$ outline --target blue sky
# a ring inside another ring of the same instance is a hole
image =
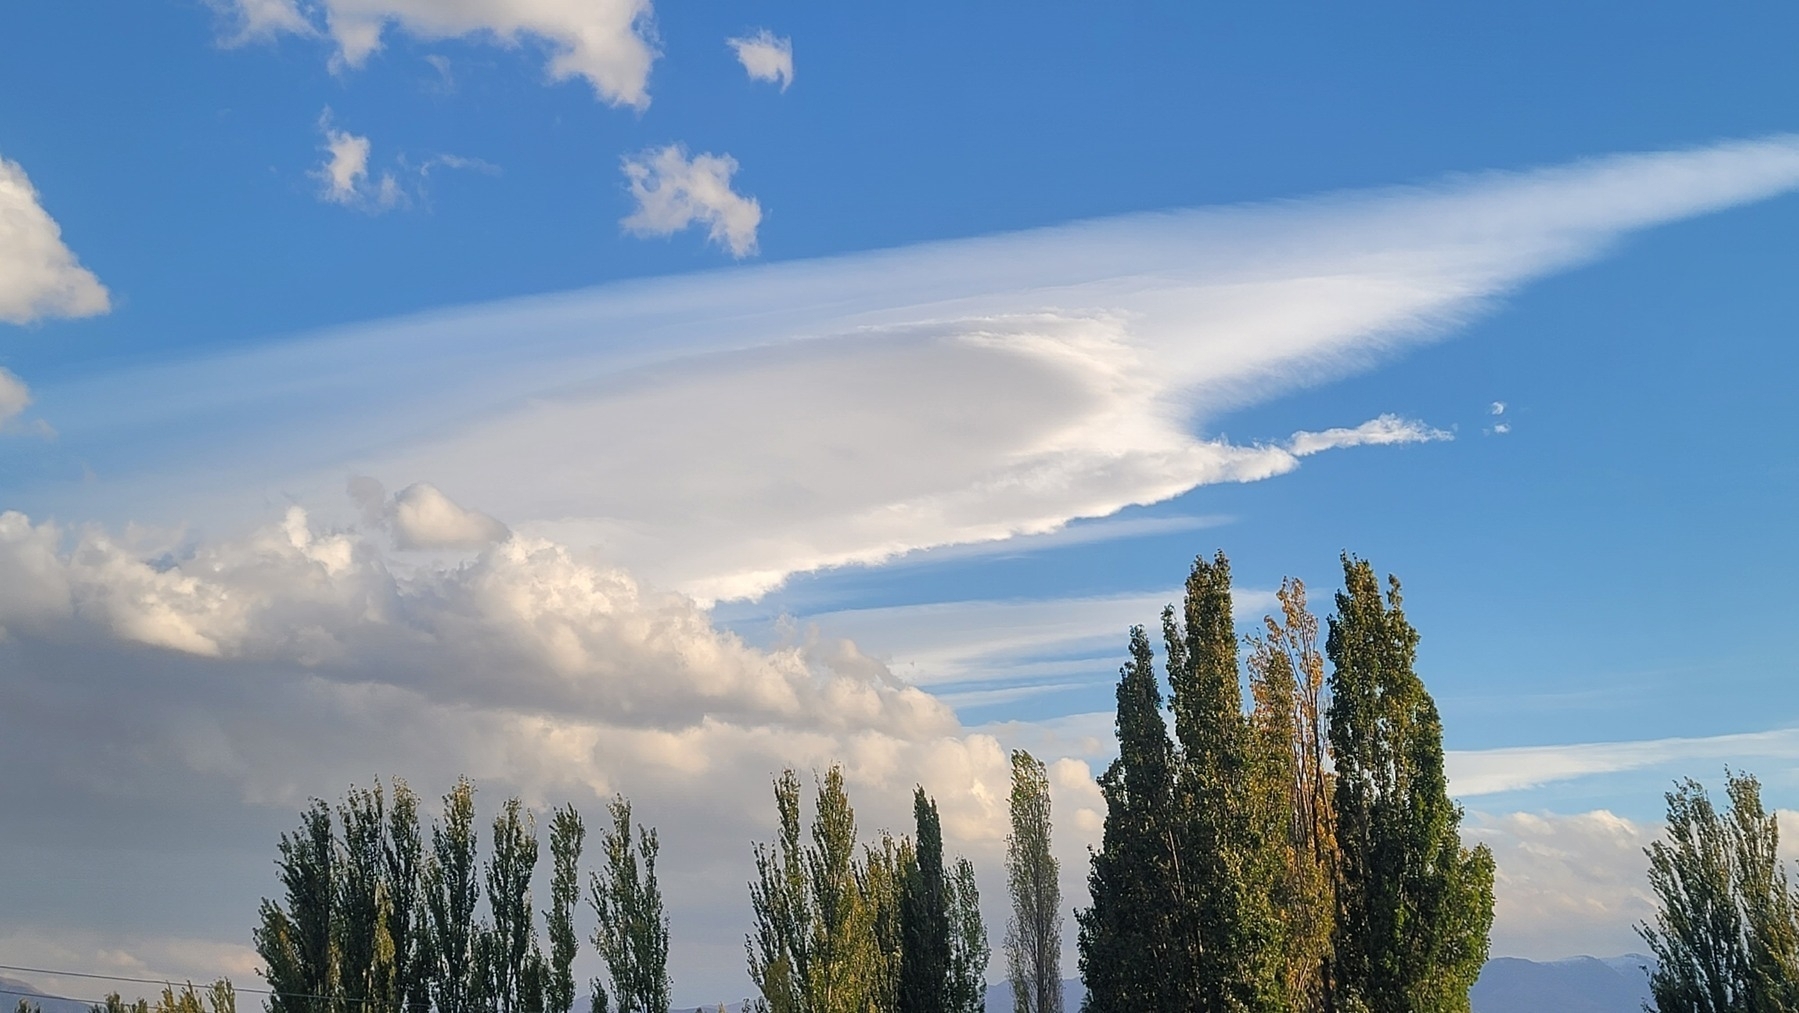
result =
[[[1776,805],[1799,809],[1799,732],[1785,594],[1796,559],[1792,238],[1799,223],[1793,11],[1768,3],[1726,19],[1675,6],[1535,4],[1460,13],[1407,4],[1210,10],[986,7],[469,2],[459,22],[424,0],[13,5],[0,18],[0,564],[0,754],[7,766],[0,866],[0,947],[25,963],[190,976],[249,975],[248,928],[277,834],[304,799],[397,772],[431,795],[458,772],[537,803],[631,793],[670,842],[679,1002],[739,996],[749,838],[769,833],[761,785],[778,767],[846,762],[865,826],[900,825],[915,781],[940,797],[952,845],[975,857],[999,921],[1002,749],[1024,745],[1053,760],[1069,899],[1077,896],[1125,626],[1153,620],[1197,552],[1230,553],[1246,631],[1284,575],[1304,577],[1323,615],[1346,549],[1403,578],[1470,829],[1501,856],[1496,953],[1542,957],[1630,949],[1644,906],[1640,856],[1670,778],[1742,765],[1761,774]],[[96,833],[119,826],[205,838],[189,852]]]

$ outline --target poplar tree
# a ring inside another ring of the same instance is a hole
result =
[[[905,869],[900,900],[902,946],[898,1002],[899,1013],[945,1013],[951,954],[948,886],[945,875],[940,817],[935,803],[919,786],[914,793],[915,841],[915,860]]]
[[[335,907],[332,936],[338,962],[336,1004],[341,1013],[371,1013],[370,1004],[386,1005],[390,998],[394,967],[394,948],[386,916],[391,899],[387,884],[383,848],[386,831],[386,798],[378,781],[373,789],[351,788],[338,810],[342,833],[342,853],[335,867]]]
[[[1649,981],[1657,1009],[1665,1013],[1778,1013],[1799,1008],[1799,899],[1778,859],[1778,824],[1762,806],[1759,782],[1751,775],[1727,773],[1728,813],[1719,814],[1703,786],[1688,778],[1667,794],[1667,837],[1645,849],[1650,860],[1649,881],[1659,903],[1654,923],[1637,926],[1657,959]]]
[[[902,884],[907,870],[916,866],[915,852],[911,840],[903,837],[897,840],[884,831],[877,845],[865,846],[859,883],[869,914],[874,953],[872,975],[875,985],[869,1001],[870,1009],[879,1013],[894,1013],[898,1010],[900,977],[904,948],[900,911]]]
[[[773,845],[755,844],[756,878],[749,884],[756,928],[746,940],[749,973],[760,994],[753,1004],[756,1009],[786,1013],[867,1013],[887,991],[891,965],[877,936],[878,894],[870,895],[870,871],[857,861],[854,814],[845,791],[841,769],[835,765],[819,780],[809,845],[802,840],[798,778],[790,769],[774,781],[780,834]]]
[[[519,797],[508,799],[493,824],[492,855],[486,867],[487,894],[493,923],[487,946],[489,999],[501,1013],[520,1013],[521,992],[535,990],[541,1004],[541,981],[536,964],[540,963],[529,890],[539,854],[535,816],[524,809]]]
[[[556,810],[551,823],[550,843],[552,856],[551,907],[545,914],[551,949],[545,989],[545,1007],[548,1013],[570,1013],[574,1003],[574,983],[572,964],[578,949],[578,937],[573,924],[574,910],[580,899],[579,864],[586,830],[580,816],[571,804]]]
[[[1304,583],[1289,577],[1277,592],[1282,618],[1264,617],[1264,632],[1252,642],[1249,663],[1254,704],[1251,717],[1255,780],[1264,794],[1263,807],[1286,816],[1274,842],[1282,873],[1273,897],[1285,929],[1282,951],[1282,988],[1295,1013],[1320,1013],[1328,1009],[1331,939],[1335,905],[1335,847],[1331,781],[1323,723],[1323,659],[1318,646],[1318,620],[1307,610]]]
[[[280,836],[277,865],[285,894],[285,906],[265,899],[261,902],[259,924],[253,932],[253,942],[262,960],[271,991],[271,1013],[328,1013],[336,982],[332,928],[336,886],[334,867],[336,852],[330,809],[322,800],[314,799],[302,814],[299,830]]]
[[[1153,651],[1142,626],[1130,629],[1130,661],[1122,667],[1116,693],[1119,754],[1098,780],[1107,807],[1101,847],[1092,853],[1089,874],[1091,905],[1077,913],[1080,972],[1088,990],[1083,1009],[1092,1013],[1132,1013],[1189,1008],[1178,988],[1182,968],[1174,944],[1178,925],[1175,898],[1176,845],[1173,806],[1173,750],[1161,712],[1162,695],[1155,671]]]
[[[601,838],[604,867],[590,876],[590,897],[599,922],[592,941],[605,963],[617,1013],[663,1013],[668,1009],[670,981],[667,969],[669,929],[655,871],[659,845],[655,828],[637,828],[634,839],[631,804],[620,795],[607,807],[613,821]],[[595,982],[596,1009],[601,1008],[603,993]]]
[[[1334,796],[1340,867],[1334,937],[1336,1008],[1394,1013],[1467,1013],[1469,993],[1486,958],[1493,910],[1493,860],[1488,848],[1464,849],[1458,835],[1461,811],[1448,797],[1438,712],[1414,670],[1418,634],[1405,619],[1398,580],[1389,576],[1385,600],[1370,564],[1344,555],[1345,590],[1336,595],[1337,614],[1331,618],[1326,651],[1333,665],[1328,726],[1335,771]]]
[[[485,989],[483,933],[475,921],[480,892],[477,864],[477,834],[474,823],[473,785],[464,777],[445,795],[443,821],[432,828],[432,853],[427,866],[427,907],[435,971],[433,977],[435,1013],[473,1013]]]
[[[1045,766],[1025,750],[1012,751],[1012,777],[1010,800],[1011,832],[1007,840],[1006,869],[1012,912],[1004,942],[1015,1013],[1063,1013],[1060,961],[1062,915],[1059,888],[1059,864],[1051,848],[1051,802]]]
[[[953,870],[946,878],[950,941],[945,1007],[951,1013],[985,1013],[985,973],[992,954],[979,904],[979,894],[973,865],[966,857],[958,857]]]
[[[425,928],[421,891],[423,872],[423,849],[418,814],[418,799],[402,778],[393,779],[392,797],[383,844],[384,880],[388,893],[385,914],[387,935],[393,949],[393,964],[388,1009],[397,1012],[430,1013],[431,953]]]

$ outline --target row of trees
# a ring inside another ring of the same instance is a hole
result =
[[[550,822],[551,904],[542,914],[549,950],[545,952],[529,890],[540,857],[536,818],[516,797],[506,801],[492,823],[489,859],[479,862],[473,784],[462,778],[443,798],[442,818],[432,823],[427,844],[415,794],[397,778],[391,788],[352,789],[335,811],[319,799],[303,812],[299,829],[280,838],[277,864],[285,894],[281,901],[264,900],[253,938],[271,989],[269,1013],[570,1013],[576,996],[572,967],[580,943],[573,919],[581,898],[580,863],[587,830],[572,804],[555,810]],[[610,824],[601,836],[600,867],[589,875],[587,898],[598,923],[591,940],[606,967],[606,977],[590,982],[594,1013],[664,1013],[669,1003],[668,926],[656,877],[657,837],[654,829],[634,828],[630,803],[619,796],[609,806]]]
[[[1323,653],[1301,582],[1289,579],[1280,590],[1281,611],[1248,646],[1247,671],[1240,669],[1228,561],[1222,556],[1195,560],[1180,609],[1165,609],[1161,629],[1173,736],[1169,732],[1154,650],[1143,628],[1134,628],[1117,691],[1119,756],[1099,779],[1107,807],[1102,847],[1093,854],[1089,878],[1091,906],[1077,914],[1081,968],[1091,1013],[1151,1010],[1430,1013],[1469,1010],[1468,993],[1486,959],[1493,908],[1493,860],[1487,848],[1464,849],[1458,834],[1461,811],[1447,796],[1438,711],[1413,669],[1418,635],[1405,619],[1398,582],[1390,577],[1385,594],[1368,563],[1348,557]]]

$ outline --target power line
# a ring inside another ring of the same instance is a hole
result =
[[[171,989],[175,987],[171,978],[146,978],[0,964],[0,970],[57,977],[68,977],[164,986]],[[291,999],[319,999],[343,1002],[378,1003],[385,1001],[378,998],[364,998],[278,991],[232,985],[233,992],[283,997]],[[98,1005],[105,1005],[88,1000],[0,988],[0,993],[17,995],[32,996]],[[189,980],[186,987],[195,987]]]

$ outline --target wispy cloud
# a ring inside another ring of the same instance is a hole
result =
[[[1447,752],[1446,761],[1451,788],[1458,797],[1472,797],[1521,790],[1579,778],[1678,765],[1690,770],[1696,761],[1737,760],[1754,758],[1799,759],[1799,727],[1702,737],[1675,737],[1645,740],[1517,747]]]
[[[454,4],[435,0],[321,0],[303,5],[295,0],[207,0],[232,21],[224,41],[231,45],[288,34],[328,37],[334,45],[333,67],[357,68],[382,47],[382,38],[390,25],[425,41],[469,37],[513,45],[527,38],[545,44],[551,53],[547,69],[552,80],[584,79],[602,101],[641,110],[649,106],[648,77],[656,56],[651,0],[463,0]]]
[[[736,193],[730,184],[739,164],[730,156],[705,153],[689,157],[682,146],[672,145],[624,158],[621,166],[637,208],[620,222],[627,231],[640,236],[666,236],[696,225],[705,226],[710,240],[740,259],[755,253],[762,211],[756,199]]]
[[[1384,414],[1352,428],[1334,428],[1319,432],[1302,431],[1294,433],[1287,448],[1295,457],[1302,457],[1332,449],[1368,445],[1386,445],[1454,440],[1453,433],[1430,427],[1419,421],[1406,419],[1390,414]]]
[[[83,317],[106,313],[110,308],[109,292],[63,242],[59,225],[43,208],[38,193],[21,165],[0,157],[0,321],[22,324],[49,317]]]
[[[792,82],[794,74],[793,53],[790,39],[776,36],[767,29],[760,29],[750,35],[728,39],[727,44],[732,48],[751,80],[777,82],[784,93]]]
[[[2,430],[22,413],[31,404],[32,398],[29,388],[18,376],[0,366],[0,430]]]

